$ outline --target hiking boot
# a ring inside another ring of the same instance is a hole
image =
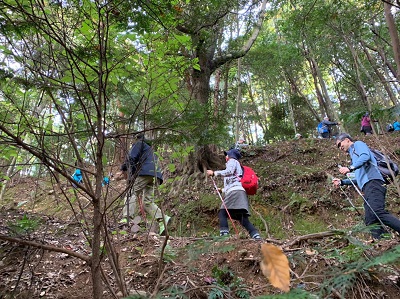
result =
[[[220,231],[220,236],[229,236],[229,231],[223,230]]]
[[[262,239],[259,233],[257,233],[252,236],[252,237],[254,240],[261,241]]]

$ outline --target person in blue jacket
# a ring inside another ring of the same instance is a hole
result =
[[[330,138],[331,136],[331,126],[335,125],[339,125],[339,123],[337,122],[330,121],[328,116],[325,116],[323,120],[318,124],[317,129],[318,133],[321,138]]]
[[[368,226],[373,224],[378,226],[370,230],[374,239],[380,239],[386,231],[382,226],[383,224],[400,233],[400,220],[388,212],[385,208],[386,186],[383,178],[377,166],[376,159],[365,142],[359,141],[353,141],[352,137],[346,133],[340,133],[336,139],[336,144],[337,148],[349,154],[352,162],[348,167],[340,167],[339,172],[344,175],[354,171],[355,178],[355,182],[361,190],[364,195],[365,224]],[[342,180],[334,178],[332,183],[337,187],[343,185],[349,185],[353,184],[350,179]]]
[[[160,227],[160,235],[164,230],[164,222],[162,219],[162,214],[160,208],[154,203],[154,196],[156,188],[163,183],[163,177],[160,169],[158,165],[158,159],[154,152],[152,147],[146,141],[143,134],[136,135],[136,141],[133,145],[125,162],[121,167],[121,171],[128,172],[128,184],[132,186],[130,191],[128,193],[123,210],[123,214],[124,218],[122,222],[127,221],[129,217],[134,217],[137,212],[138,197],[142,199],[143,206],[147,217],[152,223],[155,218],[158,222]],[[165,222],[168,222],[170,217],[166,216]]]
[[[397,119],[393,124],[393,127],[394,131],[400,131],[400,123]]]
[[[81,170],[78,167],[73,174],[72,177],[75,182],[77,182],[77,184],[81,184],[83,182],[83,178]],[[74,184],[72,184],[74,188],[78,187]]]

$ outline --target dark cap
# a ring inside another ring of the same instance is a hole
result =
[[[340,133],[336,138],[337,141],[342,141],[347,138],[348,139],[351,141],[353,141],[352,137],[349,134],[345,133]]]
[[[139,133],[137,134],[136,134],[135,138],[138,139],[146,139],[144,137],[144,133]]]
[[[225,156],[229,156],[227,157],[232,158],[238,160],[241,158],[241,154],[240,154],[239,150],[235,149],[231,149],[227,151],[224,151]]]

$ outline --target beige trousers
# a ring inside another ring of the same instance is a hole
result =
[[[154,195],[156,187],[156,182],[157,178],[150,176],[138,176],[135,180],[133,184],[132,188],[128,193],[123,210],[123,215],[126,219],[128,216],[128,206],[129,208],[129,217],[132,218],[139,214],[143,218],[142,212],[143,213],[142,209],[144,210],[147,219],[152,220],[155,218],[158,219],[162,219],[162,215],[160,210],[158,206],[154,203]],[[140,198],[142,206],[139,206],[139,211],[137,210],[139,201]]]

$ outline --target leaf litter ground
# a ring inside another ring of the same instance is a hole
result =
[[[260,268],[261,255],[260,250],[262,242],[250,240],[244,231],[240,230],[239,235],[223,239],[207,235],[195,237],[169,237],[164,253],[164,261],[161,272],[159,258],[166,238],[146,233],[119,235],[115,242],[120,253],[119,259],[130,294],[141,293],[147,298],[156,292],[171,295],[175,292],[181,292],[189,298],[207,298],[211,292],[226,291],[229,286],[230,298],[238,298],[245,293],[250,298],[270,294],[281,294],[280,290],[273,287],[262,274]],[[5,241],[0,241],[0,298],[91,298],[91,283],[89,269],[84,261],[59,252],[46,251]],[[265,242],[281,246],[289,258],[291,270],[291,288],[307,289],[311,290],[322,284],[330,274],[330,269],[335,269],[336,261],[320,254],[316,248],[336,250],[349,245],[341,238],[311,234],[303,239],[299,233],[292,231],[291,223],[294,206],[303,210],[305,217],[319,217],[334,224],[334,213],[349,213],[342,227],[350,227],[361,220],[355,212],[344,209],[347,200],[337,191],[326,191],[330,199],[325,202],[317,202],[310,206],[297,206],[284,201],[278,207],[287,219],[281,225],[291,233],[286,240],[275,239],[265,232]],[[282,143],[279,147],[265,147],[250,154],[252,162],[259,165],[265,164],[264,169],[255,169],[259,173],[265,171],[270,173],[271,177],[262,181],[260,189],[267,202],[269,197],[280,188],[287,188],[290,184],[300,193],[310,189],[310,185],[315,184],[314,188],[318,189],[328,179],[325,171],[315,171],[297,177],[291,170],[295,165],[305,165],[309,167],[320,163],[319,168],[335,174],[337,156],[333,153],[322,162],[318,158],[319,153],[326,151],[327,140],[315,140],[312,145],[302,146],[303,141]],[[5,235],[23,235],[25,239],[65,248],[84,254],[89,254],[90,250],[78,223],[63,218],[36,212],[15,206],[21,199],[28,198],[28,193],[34,183],[32,180],[23,180],[11,187],[15,201],[14,207],[3,207],[0,212],[0,234]],[[385,275],[371,268],[370,279],[363,279],[363,288],[370,290],[362,296],[353,298],[398,298],[400,291],[399,275]],[[370,245],[368,253],[372,256],[394,248],[400,238],[396,237]],[[279,162],[282,167],[275,173],[271,165]],[[209,223],[216,225],[216,214],[210,216]],[[112,278],[111,272],[105,265],[105,275]],[[105,290],[105,298],[113,298],[110,291]],[[399,215],[399,211],[390,206],[389,210]],[[31,221],[24,228],[24,217]],[[391,144],[395,146],[400,142],[396,138]],[[213,192],[206,187],[202,192]],[[33,225],[31,219],[37,222]]]

